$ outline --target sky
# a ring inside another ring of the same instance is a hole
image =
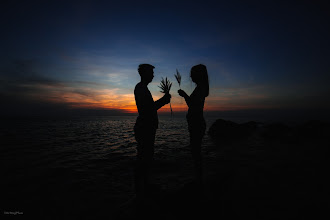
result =
[[[156,101],[163,95],[159,90],[158,86],[162,77],[168,77],[173,84],[171,91],[172,97],[171,104],[174,112],[183,112],[187,111],[184,101],[177,93],[179,86],[174,77],[177,68],[182,76],[181,88],[190,94],[195,87],[189,76],[191,67],[201,63],[207,66],[210,86],[210,94],[205,103],[205,112],[248,111],[256,110],[305,111],[316,114],[330,110],[329,94],[330,70],[329,54],[330,24],[329,6],[319,1],[211,1],[86,1],[8,1],[1,4],[0,97],[2,115],[47,114],[64,114],[68,112],[106,112],[114,115],[137,112],[134,96],[134,87],[140,80],[137,70],[139,64],[148,63],[154,66],[155,77],[148,87]],[[169,112],[168,104],[159,111]]]

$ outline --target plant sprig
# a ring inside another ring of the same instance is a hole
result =
[[[159,92],[165,93],[169,93],[171,88],[172,84],[167,78],[167,76],[164,81],[164,78],[162,78],[160,85],[161,86],[157,86],[162,90]]]
[[[179,85],[179,86],[181,90],[181,75],[176,68],[176,74],[174,75]]]
[[[162,90],[159,92],[165,93],[165,94],[170,92],[170,91],[172,84],[167,78],[166,76],[165,81],[163,77],[162,78],[160,85],[161,86],[157,86]],[[171,105],[171,101],[170,103],[171,117],[173,114],[172,108]]]

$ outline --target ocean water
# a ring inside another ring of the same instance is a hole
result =
[[[113,219],[113,213],[122,205],[134,198],[134,173],[136,150],[136,143],[133,131],[136,117],[132,116],[121,117],[82,117],[60,118],[17,118],[0,120],[0,165],[1,179],[0,184],[1,194],[0,201],[2,211],[24,213],[24,216],[39,217],[43,219]],[[258,207],[263,210],[267,206],[268,196],[278,196],[281,200],[295,190],[298,199],[305,197],[305,189],[318,182],[328,184],[322,179],[325,172],[325,151],[314,146],[314,140],[310,143],[306,143],[305,147],[281,143],[277,141],[265,145],[263,141],[257,138],[248,139],[244,143],[215,145],[206,133],[202,145],[203,165],[206,178],[217,177],[219,182],[215,182],[214,191],[209,191],[210,196],[218,192],[214,198],[217,203],[220,198],[230,201],[244,213]],[[189,146],[189,136],[186,119],[182,117],[159,116],[159,128],[156,135],[154,160],[152,168],[152,180],[162,187],[163,192],[175,192],[193,179],[194,172]],[[316,184],[303,202],[314,201],[315,189],[321,188]],[[220,117],[240,123],[250,121],[245,117]],[[206,117],[207,130],[218,117]],[[259,206],[252,202],[259,197]],[[225,180],[229,185],[220,185]],[[102,217],[94,217],[98,212]],[[248,200],[247,193],[252,199]],[[229,209],[230,217],[233,212]],[[287,184],[291,177],[291,184]]]
[[[133,194],[134,161],[136,154],[136,144],[133,129],[137,116],[126,116],[114,117],[83,117],[61,118],[19,118],[3,120],[0,129],[0,137],[1,141],[0,154],[3,165],[1,169],[2,175],[1,189],[3,190],[3,199],[7,201],[8,209],[12,207],[21,207],[18,211],[32,204],[37,204],[41,211],[52,209],[43,205],[45,202],[58,208],[62,204],[76,204],[78,200],[83,201],[87,200],[102,203],[106,200],[114,203],[123,201]],[[187,130],[187,123],[184,117],[160,117],[155,144],[155,166],[162,171],[161,178],[167,170],[180,176],[179,170],[192,168],[189,147],[189,134]],[[213,156],[208,148],[214,144],[206,134],[203,143],[203,149],[209,153],[205,156]],[[211,118],[207,120],[207,128],[214,122],[216,118]],[[175,174],[168,178],[175,178]]]
[[[134,157],[136,154],[136,142],[134,136],[133,128],[136,120],[136,116],[108,116],[106,117],[91,117],[55,118],[51,119],[43,118],[21,118],[6,120],[2,123],[0,132],[2,144],[1,148],[2,156],[8,161],[21,159],[24,161],[43,161],[47,159],[50,164],[68,166],[83,161],[106,159],[109,157]],[[186,147],[189,143],[189,134],[187,130],[187,123],[185,117],[168,117],[164,116],[159,118],[159,128],[156,135],[155,147],[156,151],[164,151],[167,149]],[[207,123],[208,127],[216,120],[209,118]],[[205,140],[209,140],[206,136]]]

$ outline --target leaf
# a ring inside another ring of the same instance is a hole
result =
[[[163,77],[162,78],[160,84],[160,86],[157,86],[162,90],[159,92],[165,93],[169,93],[171,88],[172,84],[168,79],[166,76],[165,81]],[[173,114],[172,108],[171,105],[171,101],[170,103],[171,117]]]
[[[165,81],[163,77],[162,77],[160,85],[161,86],[157,86],[162,90],[159,92],[165,93],[169,93],[169,92],[171,88],[172,83],[171,83],[167,78],[166,76]]]
[[[176,74],[174,75],[180,87],[181,83],[181,75],[177,69],[176,70]]]

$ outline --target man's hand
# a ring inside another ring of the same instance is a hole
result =
[[[165,101],[167,104],[170,103],[171,95],[169,93],[165,93],[164,97],[163,95]]]

